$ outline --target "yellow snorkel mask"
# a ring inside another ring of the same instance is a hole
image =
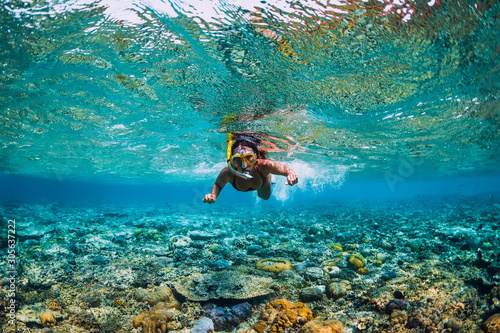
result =
[[[257,161],[257,156],[253,153],[242,154],[235,154],[230,157],[230,161],[229,161],[232,166],[236,168],[241,167],[245,169],[249,166],[254,166]]]
[[[257,160],[257,156],[253,153],[240,154],[236,154],[232,155],[231,149],[233,144],[235,140],[234,139],[233,134],[229,133],[228,134],[227,160],[229,171],[237,176],[247,180],[252,180],[254,176],[251,176],[247,170],[240,172],[236,169],[240,167],[240,166],[244,169],[248,167],[248,166],[252,166],[256,164]]]

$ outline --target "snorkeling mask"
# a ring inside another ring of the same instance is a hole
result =
[[[240,172],[236,169],[241,166],[244,169],[249,166],[253,166],[257,161],[257,156],[253,153],[242,154],[237,154],[231,155],[231,147],[234,140],[233,135],[229,133],[228,136],[227,158],[228,166],[230,172],[237,176],[246,180],[252,180],[253,178],[247,170]]]
[[[241,166],[244,169],[248,167],[249,166],[254,166],[257,161],[257,156],[253,153],[248,153],[242,155],[236,154],[231,156],[230,158],[230,162],[233,167],[237,168]]]

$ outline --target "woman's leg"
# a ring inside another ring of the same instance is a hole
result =
[[[270,197],[272,191],[271,182],[271,174],[269,174],[266,178],[264,183],[262,187],[257,191],[258,196],[263,199],[267,201]]]

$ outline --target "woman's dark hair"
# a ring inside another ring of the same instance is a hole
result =
[[[239,146],[249,147],[256,154],[258,158],[262,159],[266,159],[265,153],[263,150],[259,149],[259,144],[261,140],[254,135],[249,134],[245,133],[244,135],[235,135],[237,138],[234,142],[231,147],[231,153],[233,153],[235,148]]]

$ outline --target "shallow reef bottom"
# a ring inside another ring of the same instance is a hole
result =
[[[7,315],[0,318],[1,332],[198,332],[218,331],[253,332],[493,332],[500,327],[500,225],[500,204],[490,197],[464,200],[429,200],[376,203],[304,205],[292,207],[258,208],[241,206],[230,210],[213,207],[107,205],[5,204],[0,207],[3,233],[0,240],[5,254],[1,259],[0,308]]]

